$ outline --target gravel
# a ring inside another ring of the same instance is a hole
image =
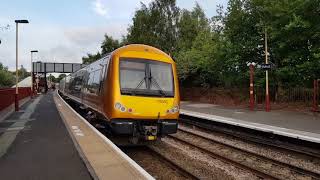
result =
[[[160,142],[149,147],[155,151],[169,159],[179,166],[200,179],[241,179],[245,180],[250,179],[260,179],[250,172],[244,171],[246,170],[239,169],[231,164],[227,164],[219,159],[216,159],[207,154],[200,151],[196,149],[173,140],[169,138],[162,138],[161,142]]]
[[[306,170],[320,174],[320,160],[317,158],[313,158],[307,155],[290,151],[284,150],[279,148],[275,148],[268,146],[262,146],[258,144],[240,140],[227,135],[219,134],[221,133],[210,132],[202,130],[198,130],[195,128],[190,128],[182,125],[178,125],[182,130],[189,131],[196,134],[212,139],[215,141],[221,142],[238,148],[243,149],[248,151],[270,159],[295,166]]]
[[[140,165],[142,167],[156,179],[163,180],[171,179],[174,180],[193,179],[187,176],[186,176],[173,167],[168,164],[165,160],[159,157],[158,156],[158,155],[147,148],[143,148],[139,147],[141,148],[128,148],[124,149],[124,152]]]

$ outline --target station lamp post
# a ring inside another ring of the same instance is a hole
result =
[[[31,98],[32,98],[34,93],[33,78],[34,77],[33,74],[33,53],[37,53],[39,51],[37,50],[33,50],[29,52],[31,52],[31,72],[30,70],[31,74]]]
[[[16,85],[15,100],[15,111],[19,111],[19,104],[18,93],[19,95],[18,90],[18,24],[23,23],[25,24],[30,22],[27,20],[15,20],[16,26]]]
[[[266,105],[265,109],[267,113],[268,112],[270,111],[270,105],[269,90],[269,84],[268,69],[267,69],[265,73],[266,73],[266,85],[265,100]],[[268,46],[267,35],[267,30],[265,27],[265,64],[269,65],[268,64],[268,48],[267,44]]]

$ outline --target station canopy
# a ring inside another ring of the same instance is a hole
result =
[[[75,72],[80,69],[86,66],[85,64],[75,63],[60,63],[42,62],[33,62],[33,72],[38,73],[71,73]]]

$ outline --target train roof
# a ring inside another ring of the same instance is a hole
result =
[[[173,63],[174,62],[170,56],[166,53],[161,50],[151,46],[142,44],[131,44],[119,48],[112,52],[113,55],[120,55],[128,51],[145,52],[153,53],[162,56],[167,58],[162,60],[166,61]]]

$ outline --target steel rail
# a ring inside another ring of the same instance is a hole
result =
[[[298,174],[302,174],[313,178],[316,179],[320,179],[320,174],[317,173],[303,168],[298,167],[293,165],[278,161],[275,160],[259,154],[248,150],[233,146],[229,144],[212,139],[208,137],[203,136],[196,133],[181,129],[180,127],[179,130],[187,134],[190,134],[199,138],[204,139],[210,142],[226,147],[230,149],[234,149],[241,152],[245,152],[247,154],[251,154],[264,161],[268,161],[276,165],[281,166],[284,168],[288,168]],[[170,136],[175,138],[177,137],[172,136]],[[181,140],[182,139],[178,138],[177,139]],[[193,144],[193,146],[197,146],[195,145]],[[274,178],[278,178],[276,177],[274,176]],[[255,169],[258,171],[260,170]],[[273,175],[268,174],[271,176]]]
[[[204,152],[213,158],[218,159],[228,164],[231,164],[238,168],[251,172],[253,172],[257,177],[265,179],[279,179],[276,177],[272,176],[268,174],[257,170],[251,167],[240,163],[231,159],[232,158],[225,157],[213,152],[198,146],[194,145],[194,144],[171,135],[168,135],[168,137],[188,145],[201,151]]]

